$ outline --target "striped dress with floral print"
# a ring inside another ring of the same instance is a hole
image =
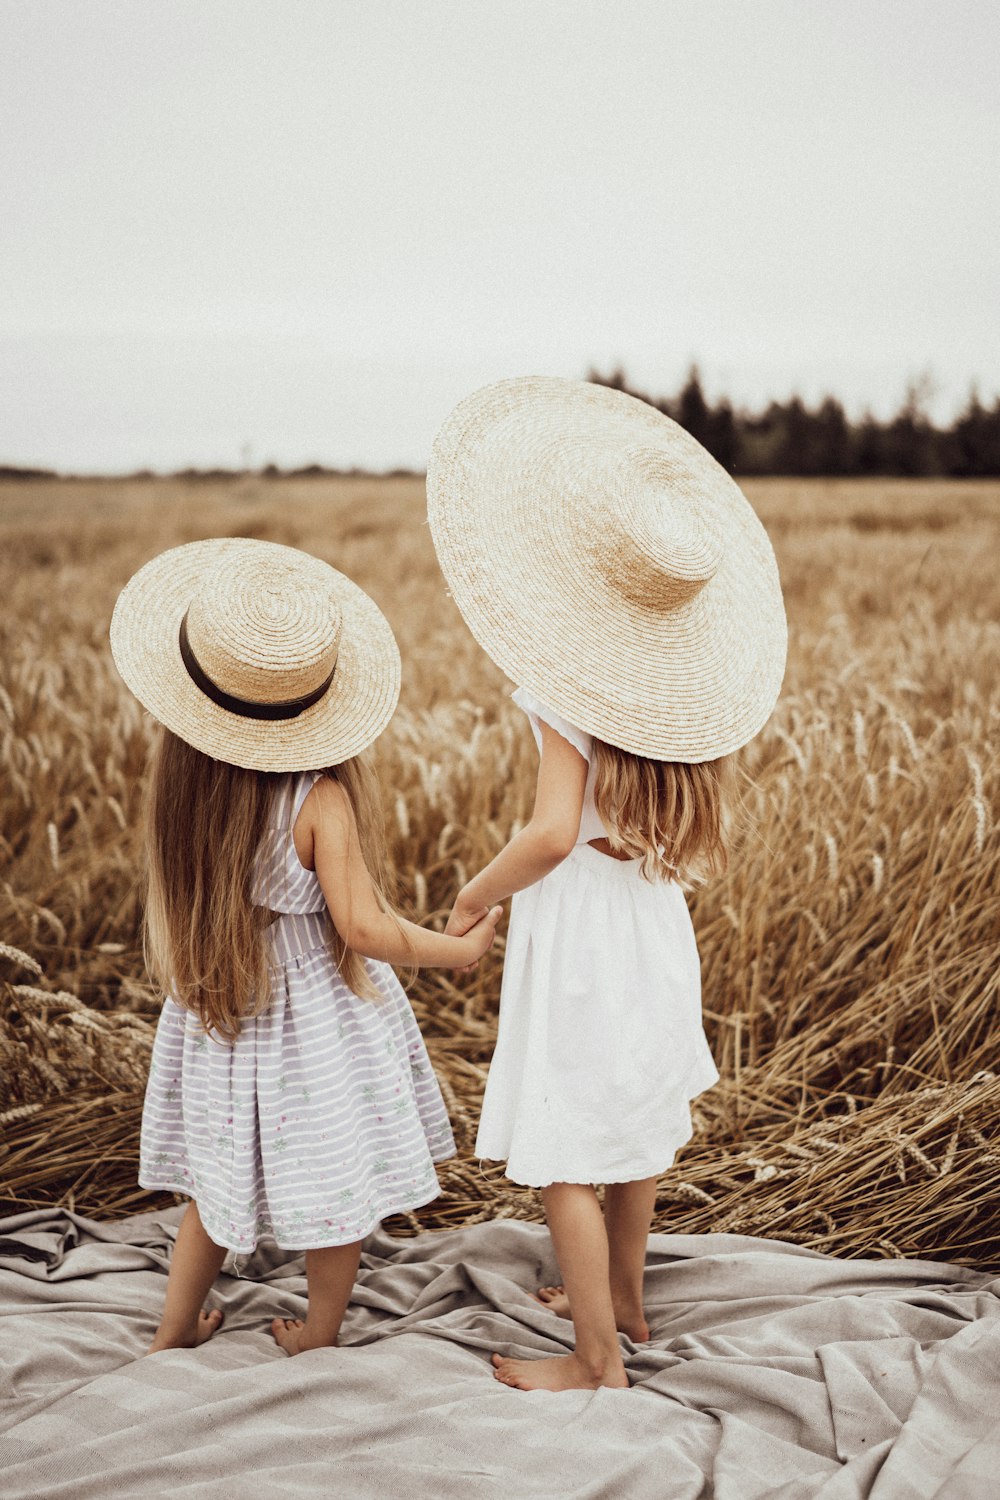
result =
[[[388,964],[365,961],[381,999],[360,999],[344,983],[329,944],[330,922],[318,878],[299,863],[290,830],[319,772],[290,777],[277,796],[258,864],[257,902],[278,915],[268,930],[275,967],[270,1004],[262,1014],[245,1018],[233,1045],[206,1035],[197,1017],[168,998],[160,1016],[143,1112],[139,1181],[144,1188],[181,1192],[195,1199],[206,1231],[216,1244],[246,1253],[264,1236],[292,1250],[360,1241],[388,1214],[415,1209],[439,1195],[435,1164],[454,1155],[454,1141],[439,1087],[407,997]]]

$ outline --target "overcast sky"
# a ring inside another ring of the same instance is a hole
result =
[[[986,398],[1000,389],[1000,61],[994,0],[686,0],[0,0],[0,270],[0,460],[88,470],[272,461],[422,467],[437,424],[467,390],[512,373],[583,374],[621,361],[635,383],[671,393],[697,358],[709,389],[753,405],[797,387],[811,400],[830,388],[854,411],[895,409],[909,376],[932,371],[938,416],[950,416],[975,380]]]

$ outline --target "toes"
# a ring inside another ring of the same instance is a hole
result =
[[[520,1383],[512,1360],[493,1353],[491,1360],[494,1366],[494,1377],[498,1382],[506,1384],[508,1387],[517,1388]]]
[[[271,1324],[272,1335],[281,1348],[290,1356],[301,1352],[301,1341],[299,1336],[304,1328],[304,1321],[298,1318],[274,1318]]]
[[[222,1324],[223,1315],[220,1309],[213,1309],[209,1311],[202,1310],[199,1314],[196,1332],[196,1343],[200,1345],[210,1339]]]

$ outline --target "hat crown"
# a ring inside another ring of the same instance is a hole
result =
[[[722,559],[722,544],[707,516],[705,464],[689,461],[683,452],[646,448],[630,451],[615,473],[604,536],[596,539],[602,567],[614,587],[630,601],[657,611],[674,610],[690,600],[715,576]]]
[[[253,570],[237,568],[226,559],[205,578],[186,615],[187,640],[199,666],[214,685],[234,698],[261,705],[281,703],[314,693],[331,675],[336,665],[341,635],[341,612],[323,564],[312,565],[315,559],[254,558]]]

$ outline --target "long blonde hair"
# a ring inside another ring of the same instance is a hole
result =
[[[254,903],[257,857],[282,775],[232,766],[204,754],[163,728],[152,765],[147,808],[147,884],[144,930],[145,959],[151,976],[177,1003],[198,1015],[206,1031],[233,1043],[245,1017],[263,1012],[270,1000],[271,969],[265,933],[272,914]],[[380,900],[387,905],[387,872],[381,816],[375,780],[369,766],[358,758],[325,771],[343,785],[354,809],[362,850]],[[379,998],[361,955],[347,947],[330,923],[331,947],[347,986],[364,998]]]
[[[613,851],[642,860],[641,873],[648,879],[680,880],[695,884],[726,870],[738,801],[735,754],[701,763],[657,762],[594,739],[595,765],[594,800],[598,812],[608,831],[609,843]]]

